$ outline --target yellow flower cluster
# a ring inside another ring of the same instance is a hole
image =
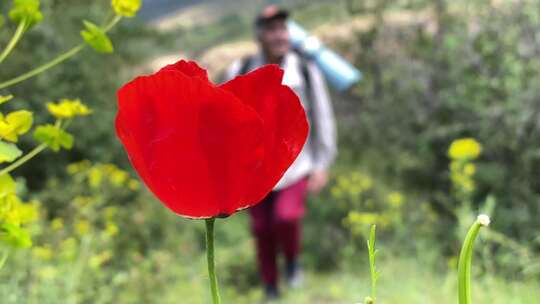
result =
[[[475,188],[474,176],[476,171],[476,166],[472,163],[464,161],[452,161],[450,165],[450,178],[454,187],[457,192],[464,194],[469,194],[473,192]]]
[[[0,138],[9,141],[14,142],[18,142],[18,136],[22,135],[28,132],[32,126],[33,120],[33,114],[30,112],[25,110],[21,110],[10,113],[5,116],[0,112]]]
[[[89,266],[94,269],[98,269],[99,268],[105,263],[110,260],[113,256],[112,252],[110,250],[106,250],[102,252],[102,253],[91,256],[89,260]]]
[[[453,160],[473,160],[479,157],[480,153],[481,155],[482,148],[481,144],[473,138],[461,138],[463,139],[458,139],[452,142],[449,148],[448,152],[448,156]]]
[[[382,227],[389,227],[401,222],[401,208],[407,199],[401,192],[395,191],[388,192],[381,187],[377,187],[372,177],[368,174],[356,171],[350,173],[341,175],[337,177],[335,183],[331,189],[332,198],[339,202],[339,206],[344,207],[348,209],[347,215],[343,220],[343,224],[350,230],[353,235],[364,235],[367,231],[367,227],[372,224],[376,224]]]
[[[49,112],[55,117],[59,119],[65,119],[72,118],[76,116],[84,116],[88,115],[92,113],[92,111],[78,99],[62,99],[57,103],[47,103],[47,107]]]
[[[16,182],[7,174],[0,176],[0,244],[4,244],[14,248],[23,248],[30,247],[32,243],[29,232],[25,226],[38,218],[39,210],[37,203],[24,203],[16,194]]]
[[[37,246],[32,249],[32,254],[35,258],[46,261],[51,259],[53,256],[53,252],[50,248],[49,246]]]
[[[142,0],[112,0],[111,4],[116,14],[120,16],[128,17],[132,17],[136,15],[142,4]]]
[[[400,208],[404,201],[404,199],[403,195],[399,192],[394,191],[394,192],[389,193],[387,196],[387,201],[390,206],[394,208]]]
[[[372,189],[373,185],[373,180],[369,175],[365,174],[356,171],[346,175],[340,176],[336,179],[336,183],[331,189],[331,193],[333,197],[339,200],[346,199],[353,200],[357,200],[359,196],[368,191]]]
[[[138,190],[140,187],[140,183],[135,179],[131,178],[128,172],[119,168],[113,164],[98,164],[92,165],[89,161],[85,160],[80,162],[70,164],[67,168],[68,173],[72,175],[81,175],[86,178],[88,183],[91,188],[97,188],[103,185],[105,181],[114,187],[120,188],[126,186],[129,190],[134,191]]]
[[[387,214],[383,213],[367,212],[361,212],[352,210],[348,213],[347,217],[343,221],[346,226],[348,226],[351,232],[356,235],[362,235],[366,233],[366,227],[375,224],[380,227],[384,227],[389,225],[391,221],[391,217]]]
[[[475,185],[474,176],[477,170],[473,160],[478,158],[480,156],[482,149],[481,144],[472,138],[457,139],[451,144],[448,153],[449,156],[452,160],[450,164],[450,178],[457,197],[461,200],[468,200],[475,189]]]

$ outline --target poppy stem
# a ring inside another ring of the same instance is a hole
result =
[[[214,226],[215,218],[205,219],[206,225],[206,235],[207,259],[208,271],[213,302],[215,304],[221,304],[219,293],[217,278],[215,270],[214,253]]]

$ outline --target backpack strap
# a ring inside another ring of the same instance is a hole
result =
[[[250,70],[253,60],[253,56],[245,56],[241,61],[241,65],[239,70],[238,75],[242,75],[246,74]]]
[[[317,157],[317,153],[316,147],[314,147],[316,137],[318,132],[316,122],[317,120],[315,106],[312,77],[308,65],[310,61],[309,57],[308,57],[299,50],[293,50],[297,53],[300,59],[300,68],[304,82],[305,88],[305,94],[306,102],[309,106],[307,113],[308,120],[310,121],[310,144],[315,157]]]

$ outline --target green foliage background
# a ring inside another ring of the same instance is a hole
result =
[[[359,301],[367,294],[368,272],[365,241],[369,220],[380,222],[378,236],[383,253],[379,261],[381,302],[454,303],[455,258],[464,231],[479,210],[492,211],[494,236],[484,238],[479,247],[475,270],[480,277],[475,295],[479,303],[537,303],[540,271],[540,174],[540,1],[479,1],[411,0],[353,1],[291,1],[297,21],[312,29],[322,24],[365,18],[373,21],[370,26],[352,32],[347,38],[329,40],[330,46],[354,62],[363,72],[365,79],[346,94],[333,93],[339,125],[340,155],[327,190],[321,195],[310,199],[309,214],[305,222],[305,261],[310,289],[289,293],[285,303],[339,303]],[[105,182],[95,185],[66,173],[67,164],[85,159],[98,163],[113,163],[126,170],[130,166],[113,130],[117,88],[138,73],[142,64],[154,56],[177,50],[197,58],[214,44],[250,38],[251,17],[238,11],[212,22],[170,32],[159,32],[136,19],[122,22],[110,35],[116,48],[113,55],[98,54],[88,49],[62,66],[14,87],[9,91],[18,98],[5,106],[35,110],[38,124],[46,121],[45,103],[65,97],[80,98],[93,108],[95,114],[76,121],[71,132],[77,135],[73,151],[43,154],[15,173],[25,180],[27,196],[41,200],[44,213],[34,229],[36,247],[45,247],[75,237],[72,259],[62,260],[60,252],[47,260],[33,249],[18,252],[0,275],[0,298],[9,303],[57,303],[59,298],[71,303],[177,303],[179,296],[189,303],[204,303],[207,299],[203,250],[203,223],[176,218],[142,189],[127,192]],[[79,42],[83,18],[99,24],[105,17],[110,1],[42,0],[45,21],[28,33],[0,71],[3,80],[44,62]],[[246,214],[239,214],[226,221],[217,221],[218,268],[225,291],[222,297],[250,303],[260,298],[253,252]],[[447,149],[454,138],[475,137],[483,146],[482,157],[477,161],[476,188],[471,207],[456,199],[451,186]],[[114,221],[120,232],[111,240],[98,237],[103,231],[102,208],[109,206],[119,209]],[[391,16],[402,13],[419,17],[417,22],[395,23]],[[91,221],[89,233],[76,235],[77,220]],[[359,192],[361,181],[351,177],[354,172],[371,181],[372,186]],[[89,261],[107,251],[113,256],[97,266]],[[398,192],[403,200],[397,208],[389,202],[388,196]],[[60,231],[52,229],[53,219],[60,217],[67,223]],[[77,205],[81,195],[92,198],[88,208]],[[0,28],[0,42],[8,39],[11,27]],[[1,1],[0,7],[4,13],[9,2]],[[32,142],[23,142],[22,149],[32,147]],[[494,203],[486,203],[490,194]]]

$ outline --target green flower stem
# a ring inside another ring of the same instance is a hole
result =
[[[27,24],[27,18],[24,18],[24,19],[20,21],[16,30],[16,31],[6,47],[0,55],[0,63],[2,63],[7,57],[15,47],[23,35],[25,31]]]
[[[0,176],[1,176],[10,172],[14,170],[22,165],[28,161],[47,148],[47,145],[43,143],[34,148],[34,149],[24,156],[20,158],[16,161],[14,162],[10,165],[0,170]],[[63,129],[65,129],[70,122],[70,120],[68,120],[66,124],[63,126],[63,120],[61,119],[57,119],[55,123],[55,127]]]
[[[116,15],[115,15],[108,24],[106,24],[103,28],[104,31],[107,32],[111,30],[122,18],[122,16]]]
[[[488,226],[490,221],[489,217],[486,215],[479,215],[475,223],[471,227],[468,232],[463,243],[460,254],[458,265],[458,284],[459,304],[472,304],[471,289],[471,271],[473,251],[474,242],[482,226]]]
[[[4,89],[8,87],[19,83],[35,76],[36,76],[74,56],[86,47],[86,43],[82,43],[62,54],[56,58],[47,63],[19,76],[7,81],[0,83],[0,89]],[[115,16],[109,23],[105,25],[103,29],[106,32],[113,28],[122,18],[119,16]]]
[[[375,261],[377,253],[377,251],[375,248],[375,243],[376,225],[371,225],[370,230],[370,236],[367,242],[369,262],[370,267],[371,285],[371,296],[366,299],[366,303],[374,303],[376,299],[376,289],[378,277],[379,275],[377,270]]]
[[[4,89],[8,87],[19,83],[33,77],[38,75],[55,66],[74,56],[75,55],[85,48],[86,44],[83,43],[62,54],[56,58],[51,61],[28,72],[12,79],[4,82],[0,84],[0,89]]]
[[[214,226],[215,218],[210,219],[206,219],[206,236],[207,258],[208,271],[210,282],[210,284],[213,302],[215,304],[221,304],[219,293],[217,279],[215,270],[214,253]]]
[[[1,257],[0,258],[0,270],[2,269],[9,255],[9,250],[4,250],[4,252],[3,252]]]
[[[28,161],[47,148],[47,144],[40,144],[31,151],[8,166],[0,170],[0,176],[1,176],[10,172],[14,170],[22,165]]]

